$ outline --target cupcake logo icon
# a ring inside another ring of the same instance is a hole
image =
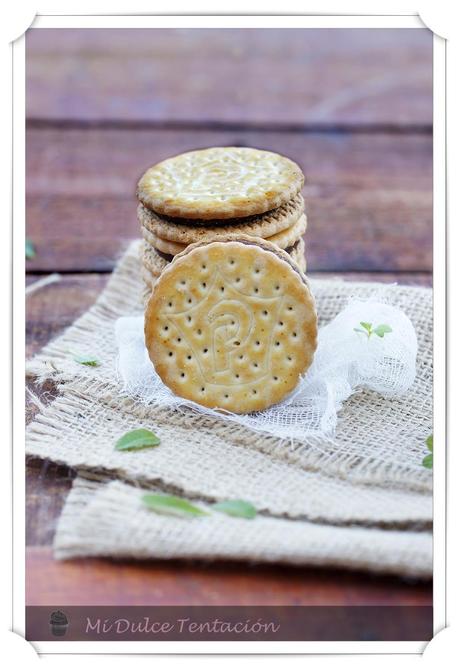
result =
[[[62,611],[58,610],[53,612],[50,616],[50,623],[51,633],[55,636],[63,636],[66,634],[69,623],[67,617]]]

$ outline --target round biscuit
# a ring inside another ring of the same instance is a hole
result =
[[[267,238],[267,240],[273,243],[283,249],[290,247],[303,235],[307,227],[307,220],[305,214],[302,214],[298,220],[289,228]],[[147,228],[142,228],[142,234],[147,242],[163,253],[171,255],[176,255],[184,251],[189,244],[180,243],[167,240],[150,232]],[[228,231],[227,233],[214,234],[212,238],[208,238],[206,242],[214,241],[229,235]],[[200,240],[194,243],[204,243],[204,240]],[[230,234],[238,234],[231,231]]]
[[[262,213],[281,206],[293,198],[302,189],[304,177],[300,167],[290,159],[275,153],[252,148],[230,147],[216,147],[184,153],[165,160],[148,169],[141,178],[137,187],[137,197],[145,206],[162,215],[202,220],[238,218]]]
[[[165,268],[155,284],[145,312],[145,341],[149,356],[157,372],[167,386],[178,395],[210,408],[218,408],[237,413],[244,413],[262,410],[280,401],[293,390],[312,362],[317,340],[317,319],[313,297],[305,277],[287,253],[261,238],[245,236],[204,244],[191,245]]]
[[[218,241],[224,242],[231,241],[237,241],[243,244],[259,247],[273,253],[290,264],[293,269],[299,274],[304,282],[309,285],[307,278],[304,272],[300,270],[298,263],[291,257],[292,250],[295,246],[295,245],[288,250],[282,249],[268,241],[267,239],[257,238],[247,235],[227,235],[226,237],[222,236]],[[172,257],[172,262],[195,249],[207,245],[200,242],[188,245],[184,251],[180,254]],[[303,240],[299,239],[297,243]]]
[[[144,281],[147,275],[147,282],[151,283],[151,277],[155,278],[159,276],[163,270],[169,265],[174,256],[170,255],[162,254],[149,243],[148,239],[145,239],[141,245],[141,254],[142,270]],[[303,239],[299,238],[293,245],[285,250],[290,256],[299,266],[304,273],[307,267],[305,256],[305,245]]]
[[[270,237],[267,240],[282,249],[285,249],[292,246],[305,232],[307,228],[307,219],[305,214],[302,214],[298,221],[289,228]]]
[[[298,194],[296,196],[281,206],[266,213],[245,218],[239,218],[228,221],[217,220],[199,221],[164,217],[149,209],[142,204],[138,205],[138,219],[142,226],[157,236],[166,240],[184,244],[188,244],[202,241],[206,242],[214,240],[216,234],[247,234],[267,238],[292,226],[300,217],[304,211],[305,205],[302,195]]]
[[[187,248],[188,244],[181,244],[176,242],[165,240],[155,235],[150,233],[146,234],[143,233],[145,240],[149,243],[156,249],[161,252],[165,254],[174,256],[180,254]]]

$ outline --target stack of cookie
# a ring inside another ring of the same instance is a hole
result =
[[[250,148],[218,147],[185,153],[166,160],[148,169],[138,183],[137,195],[139,200],[138,215],[143,237],[142,254],[142,272],[147,288],[151,289],[165,267],[190,244],[198,242],[209,242],[235,235],[247,235],[266,239],[287,252],[302,271],[306,271],[305,250],[303,236],[307,226],[303,197],[300,193],[305,179],[298,165],[287,158],[275,153]]]

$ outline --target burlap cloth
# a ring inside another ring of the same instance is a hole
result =
[[[367,390],[345,402],[334,438],[313,438],[307,446],[294,441],[282,441],[189,409],[173,410],[144,405],[122,394],[116,368],[115,321],[121,316],[141,314],[143,294],[137,241],[127,250],[95,305],[27,364],[27,372],[39,382],[54,380],[60,395],[40,412],[27,428],[26,453],[64,463],[79,470],[120,479],[114,482],[85,483],[79,477],[68,499],[56,532],[56,556],[100,555],[162,558],[179,557],[227,558],[341,566],[427,577],[431,576],[431,472],[422,467],[426,437],[432,430],[432,292],[423,288],[391,287],[391,302],[409,315],[417,333],[419,347],[416,382],[403,399],[385,399]],[[206,503],[229,498],[243,498],[253,503],[260,513],[255,520],[237,520],[221,515],[191,520],[164,518],[140,507],[138,487],[152,487]],[[377,285],[315,279],[311,284],[317,303],[320,325],[329,321],[345,306],[350,296],[367,297],[374,293]],[[117,452],[113,444],[124,432],[141,426],[152,429],[162,438],[159,448],[135,452]],[[100,367],[85,367],[74,362],[74,353],[95,355],[101,362]]]

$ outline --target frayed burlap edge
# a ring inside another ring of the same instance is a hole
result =
[[[67,559],[75,557],[99,557],[149,559],[200,559],[210,561],[222,559],[261,563],[277,563],[353,569],[423,578],[431,577],[432,540],[429,532],[407,532],[353,527],[337,527],[259,515],[251,520],[229,517],[213,511],[212,506],[202,502],[197,503],[209,515],[198,518],[180,518],[158,515],[145,507],[141,498],[146,491],[116,480],[108,483],[78,477],[75,481],[59,521],[54,544],[55,554],[58,559]]]

